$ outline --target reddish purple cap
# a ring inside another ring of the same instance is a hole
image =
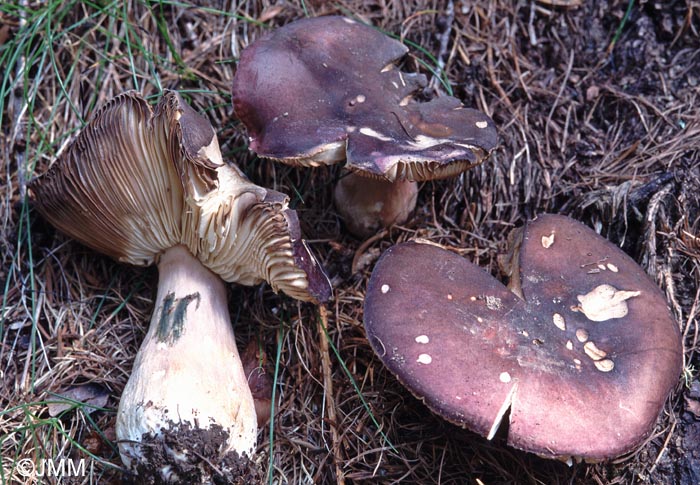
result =
[[[405,179],[418,181],[452,176],[482,162],[497,144],[497,133],[493,122],[486,114],[465,107],[454,97],[443,97],[424,103],[413,101],[413,95],[427,85],[425,75],[402,73],[394,64],[409,51],[404,45],[373,28],[344,17],[328,16],[295,21],[254,42],[242,52],[233,83],[233,104],[236,114],[248,129],[251,149],[262,156],[293,164],[314,166],[347,160],[347,168],[365,175],[393,180]]]
[[[679,329],[667,306],[664,295],[637,264],[622,251],[581,224],[564,216],[543,215],[516,232],[508,268],[511,275],[511,291],[490,275],[458,255],[435,246],[411,242],[392,247],[379,259],[368,285],[365,306],[365,326],[369,342],[385,364],[409,390],[445,419],[491,438],[509,411],[508,444],[547,457],[599,460],[618,456],[634,448],[649,434],[671,389],[677,382],[682,364],[682,348]]]

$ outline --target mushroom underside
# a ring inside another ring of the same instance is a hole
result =
[[[308,301],[324,301],[330,297],[330,283],[302,238],[296,213],[288,207],[288,196],[251,183],[238,168],[223,161],[215,133],[210,123],[184,102],[177,92],[166,91],[154,111],[137,92],[127,92],[115,97],[98,110],[77,138],[47,172],[30,183],[29,193],[37,210],[59,230],[90,247],[119,261],[137,265],[150,265],[167,249],[183,243],[205,265],[227,281],[250,285],[267,281],[275,291],[282,291],[297,299]]]

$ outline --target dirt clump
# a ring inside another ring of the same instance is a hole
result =
[[[134,483],[152,485],[206,483],[212,483],[218,485],[242,485],[262,483],[262,475],[259,466],[247,456],[241,456],[235,451],[221,452],[227,443],[228,433],[218,424],[205,429],[194,428],[188,423],[171,423],[169,429],[163,429],[158,435],[150,434],[144,435],[141,444],[143,459],[136,467],[136,476],[131,478]]]

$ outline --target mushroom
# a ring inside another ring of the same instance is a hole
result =
[[[256,341],[251,340],[241,355],[241,360],[254,401],[258,427],[260,428],[269,422],[273,408],[272,401],[273,382],[266,369],[267,361],[267,356]]]
[[[428,102],[416,102],[412,97],[427,85],[425,75],[401,72],[395,65],[409,51],[404,45],[373,28],[350,19],[337,16],[328,16],[295,21],[254,42],[241,53],[232,88],[234,111],[248,130],[250,149],[261,156],[290,164],[312,167],[346,161],[345,166],[351,173],[342,178],[335,191],[336,206],[352,233],[365,236],[383,226],[404,222],[415,206],[417,182],[454,176],[484,161],[497,144],[497,134],[492,120],[485,114],[465,107],[456,98],[444,96]],[[376,179],[370,185],[366,177]]]
[[[392,247],[380,258],[371,276],[366,293],[364,322],[368,340],[383,362],[413,394],[423,400],[431,410],[450,421],[492,439],[501,426],[507,427],[507,441],[511,446],[549,458],[595,461],[616,457],[631,450],[649,434],[668,395],[677,382],[682,365],[682,348],[679,330],[667,306],[664,295],[636,263],[621,250],[580,223],[561,215],[543,215],[515,232],[507,267],[511,276],[510,289],[464,258],[434,245],[409,242]]]
[[[29,194],[41,215],[63,233],[119,261],[139,266],[158,265],[159,277],[155,307],[148,332],[137,355],[117,413],[116,431],[123,463],[144,481],[194,483],[209,482],[214,474],[226,482],[253,480],[257,473],[251,458],[257,433],[255,409],[232,330],[223,280],[249,285],[267,281],[273,289],[305,301],[321,301],[330,297],[330,284],[300,235],[296,213],[288,208],[287,196],[252,184],[235,166],[224,163],[212,125],[183,101],[177,92],[166,91],[154,111],[138,93],[129,92],[116,96],[99,109],[79,135],[46,173],[30,182]]]

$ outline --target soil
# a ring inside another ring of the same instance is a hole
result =
[[[144,435],[142,441],[143,458],[136,467],[136,477],[134,483],[151,485],[172,484],[186,485],[196,483],[204,483],[242,485],[262,483],[262,476],[258,465],[248,457],[239,455],[236,451],[221,453],[228,440],[228,433],[218,424],[205,429],[194,428],[188,423],[175,423],[171,421],[169,429],[165,429],[158,435]]]

